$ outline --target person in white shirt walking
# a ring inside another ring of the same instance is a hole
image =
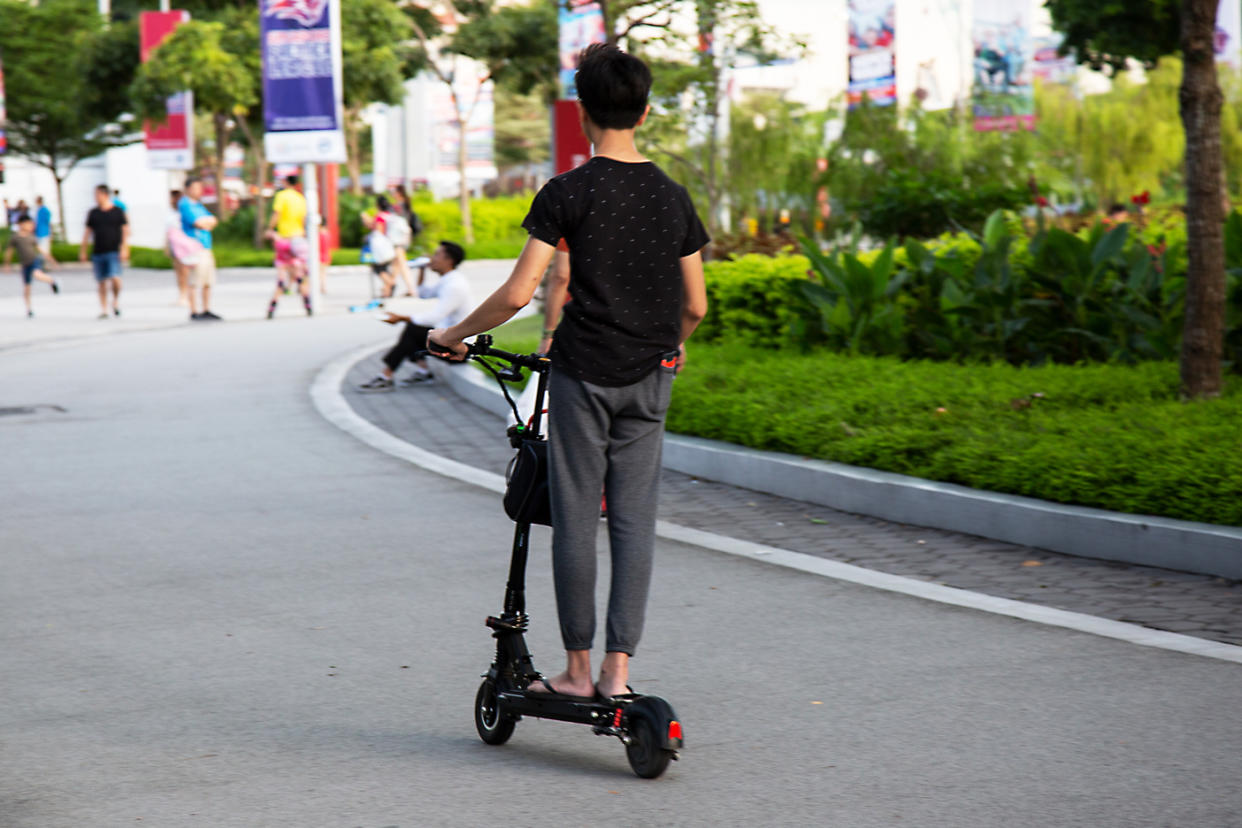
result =
[[[473,307],[466,279],[456,270],[466,257],[462,246],[450,241],[441,241],[427,264],[419,268],[417,287],[419,298],[438,300],[434,310],[412,316],[389,313],[383,321],[389,324],[406,323],[397,344],[383,356],[384,367],[373,379],[359,386],[359,390],[367,392],[392,391],[395,372],[406,359],[415,361],[415,372],[401,382],[404,387],[431,380],[432,376],[424,359],[413,357],[418,353],[426,350],[427,333],[434,328],[453,325],[462,320]],[[424,283],[427,268],[440,275],[438,280],[429,286]]]

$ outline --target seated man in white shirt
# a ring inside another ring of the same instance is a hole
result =
[[[368,392],[393,390],[395,371],[405,360],[426,349],[427,334],[432,329],[456,324],[466,316],[473,306],[466,280],[456,269],[466,257],[462,246],[450,241],[442,241],[430,258],[429,263],[418,269],[418,296],[425,299],[435,298],[438,302],[433,310],[410,317],[389,312],[384,321],[392,325],[404,321],[405,327],[396,345],[383,356],[384,367],[373,379],[359,386],[360,390]],[[432,376],[424,359],[414,359],[415,369],[414,374],[402,381],[404,387],[431,380]],[[439,275],[438,281],[429,286],[423,284],[427,267]]]

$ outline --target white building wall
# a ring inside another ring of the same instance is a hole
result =
[[[131,243],[136,246],[163,248],[170,183],[178,187],[185,174],[151,169],[147,164],[145,147],[142,142],[110,150],[101,156],[83,160],[74,168],[62,185],[66,226],[62,237],[73,243],[81,242],[87,212],[95,206],[94,187],[106,183],[112,190],[121,189],[121,199],[126,203],[131,230]],[[6,181],[0,187],[0,194],[14,205],[20,197],[33,206],[35,195],[41,195],[53,213],[53,222],[58,225],[60,220],[54,179],[49,171],[20,156],[5,155]]]

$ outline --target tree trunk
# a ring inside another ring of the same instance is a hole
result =
[[[225,167],[225,149],[228,135],[227,122],[227,116],[221,113],[215,113],[213,117],[215,128],[216,145],[215,150],[215,159],[216,193],[217,199],[216,216],[221,222],[228,216],[224,189]]]
[[[1186,398],[1216,397],[1221,393],[1225,294],[1224,247],[1223,242],[1221,114],[1223,97],[1217,79],[1213,41],[1218,0],[1182,0],[1181,46],[1185,62],[1179,95],[1180,111],[1186,137],[1186,155],[1188,268],[1185,307],[1185,321],[1180,361],[1181,391]]]
[[[362,130],[357,119],[360,117],[359,111],[348,107],[345,112],[344,124],[347,143],[347,159],[346,163],[350,179],[350,191],[353,195],[361,197],[364,193],[361,177],[362,173],[362,157],[360,137]],[[373,182],[373,189],[377,192],[382,192],[386,182]]]
[[[63,178],[55,166],[49,167],[54,179],[61,229],[61,241],[68,241],[68,226],[65,218],[63,194]]]
[[[264,188],[267,178],[268,164],[263,153],[260,148],[256,153],[256,189],[253,234],[252,242],[256,250],[265,246],[264,236],[266,227],[266,199],[264,195]]]
[[[465,119],[459,116],[457,120],[457,126],[459,134],[458,160],[459,182],[459,204],[465,244],[474,244],[474,239],[469,192],[467,176],[467,123]]]

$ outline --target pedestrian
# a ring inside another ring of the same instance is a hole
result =
[[[113,204],[127,214],[127,205],[121,199],[119,189],[114,189],[112,197]]]
[[[37,195],[36,202],[34,233],[40,251],[46,264],[50,267],[55,267],[57,263],[52,254],[52,212],[44,202],[42,195]]]
[[[407,297],[413,294],[407,258],[409,252],[412,248],[416,237],[421,230],[421,225],[416,228],[415,224],[418,220],[412,209],[409,197],[403,184],[398,184],[394,189],[391,209],[392,221],[388,228],[388,233],[396,249],[396,275],[401,277],[407,288]]]
[[[387,233],[391,205],[386,196],[381,195],[376,198],[376,212],[373,217],[363,212],[361,219],[369,231],[366,242],[371,258],[371,264],[374,274],[380,278],[382,284],[381,299],[391,298],[394,294],[396,281],[391,271],[396,254],[395,247]]]
[[[575,74],[581,125],[596,154],[584,164],[549,181],[536,196],[522,225],[530,235],[509,279],[460,323],[429,332],[428,349],[463,359],[467,350],[462,340],[502,324],[530,301],[561,239],[568,243],[572,300],[565,305],[550,350],[548,451],[554,584],[567,670],[529,691],[608,699],[626,693],[630,658],[641,636],[651,575],[664,417],[675,372],[684,362],[684,344],[707,311],[701,252],[709,240],[687,192],[636,150],[634,131],[647,117],[651,74],[644,62],[611,45],[594,44],[583,51]],[[596,531],[605,479],[608,490],[611,579],[604,657],[598,681],[593,685],[590,654],[595,632]]]
[[[59,293],[59,284],[43,270],[44,263],[35,232],[35,222],[31,217],[27,216],[19,222],[17,227],[10,237],[3,261],[4,269],[8,269],[14,251],[17,252],[23,280],[23,296],[26,307],[26,314],[28,318],[34,317],[31,298],[31,284],[33,279],[49,284],[53,293]]]
[[[359,386],[360,390],[368,392],[392,391],[395,372],[406,359],[416,362],[414,372],[400,383],[406,387],[429,381],[432,377],[424,359],[414,356],[426,349],[427,335],[434,327],[447,327],[459,323],[472,307],[470,292],[465,277],[457,271],[465,257],[465,250],[453,241],[442,241],[425,265],[418,267],[418,294],[421,298],[438,300],[434,310],[412,316],[389,313],[383,321],[389,324],[406,323],[396,345],[385,354],[381,371],[371,380]],[[426,269],[430,269],[439,276],[434,284],[425,284]]]
[[[299,237],[305,239],[306,233],[307,201],[298,188],[299,180],[298,175],[288,175],[285,180],[285,186],[276,193],[272,203],[272,212],[268,225],[268,231],[274,231],[282,238],[289,240]]]
[[[330,235],[324,218],[321,214],[318,218],[318,249],[320,266],[320,294],[326,294],[326,280],[332,261],[332,251]]]
[[[197,240],[190,237],[183,230],[181,217],[178,207],[182,194],[182,190],[174,189],[169,192],[169,211],[166,218],[165,234],[166,238],[166,250],[173,265],[178,291],[177,306],[188,307],[190,302],[189,272],[202,255],[202,247]]]
[[[301,295],[306,315],[312,315],[312,308],[310,296],[310,287],[306,269],[308,245],[304,237],[285,238],[275,230],[268,230],[266,235],[273,242],[277,280],[275,289],[267,309],[267,318],[272,319],[281,296],[288,293],[290,285],[296,285]]]
[[[190,284],[189,297],[192,321],[206,321],[222,319],[210,310],[211,293],[217,279],[216,266],[212,245],[212,232],[218,222],[201,202],[203,187],[202,180],[196,176],[186,179],[185,192],[177,204],[183,232],[202,246],[202,253],[190,269]]]
[[[111,293],[111,315],[120,317],[119,300],[121,289],[122,262],[129,261],[129,238],[130,230],[125,212],[113,205],[108,186],[101,184],[96,187],[94,193],[97,206],[88,213],[79,255],[79,260],[86,263],[88,246],[93,243],[90,257],[94,270],[101,310],[98,318],[106,320],[109,316],[108,294]]]
[[[24,199],[19,199],[9,218],[10,227],[15,228],[23,217],[29,216],[29,208]]]

